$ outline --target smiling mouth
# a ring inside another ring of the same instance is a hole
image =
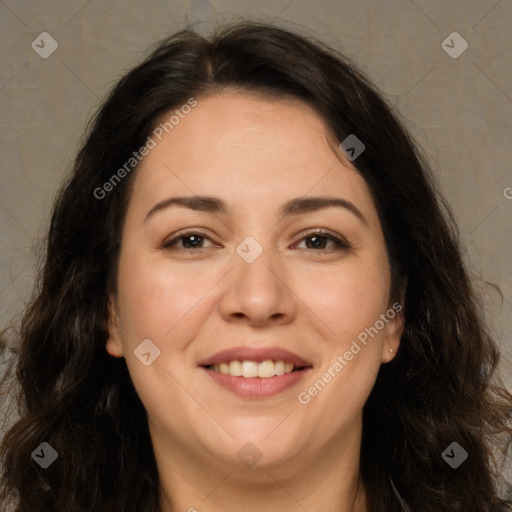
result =
[[[259,362],[246,360],[235,360],[223,362],[203,367],[225,375],[229,375],[233,377],[255,378],[266,379],[278,376],[281,376],[302,370],[307,367],[296,366],[292,363],[281,360],[272,360],[270,359]]]

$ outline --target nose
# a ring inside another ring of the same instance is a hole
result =
[[[271,325],[279,325],[289,323],[295,318],[297,301],[289,285],[284,266],[278,262],[278,258],[271,256],[269,251],[264,250],[262,254],[252,263],[248,263],[234,253],[234,268],[229,274],[229,279],[226,283],[226,290],[222,297],[220,307],[221,314],[225,321],[244,323],[256,327]]]

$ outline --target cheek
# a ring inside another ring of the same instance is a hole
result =
[[[302,402],[310,400],[308,407],[330,417],[337,430],[342,431],[349,419],[357,418],[373,387],[381,363],[382,341],[384,330],[372,331],[372,337],[367,332],[379,321],[380,315],[386,313],[388,306],[390,276],[386,266],[377,261],[351,260],[345,268],[334,273],[316,276],[314,287],[304,285],[303,294],[309,289],[308,304],[329,329],[324,329],[324,343],[323,347],[325,355],[321,369],[316,376],[316,380],[308,383],[308,388],[303,389]]]
[[[161,258],[157,261],[151,261],[147,254],[139,254],[134,250],[121,256],[119,267],[119,299],[120,315],[123,323],[122,342],[126,361],[133,384],[149,415],[154,419],[163,418],[172,400],[173,420],[177,426],[187,421],[186,417],[192,413],[200,415],[201,411],[194,410],[195,403],[184,389],[182,384],[187,383],[187,389],[192,389],[188,375],[190,368],[186,355],[186,347],[196,336],[212,307],[211,297],[208,293],[220,279],[211,272],[186,269],[171,268]],[[151,340],[161,352],[152,364],[146,366],[134,356],[134,351],[145,338]]]
[[[296,285],[297,295],[314,314],[329,328],[325,333],[325,337],[341,349],[361,332],[374,324],[381,314],[385,312],[388,306],[389,290],[390,284],[389,271],[385,265],[367,263],[363,259],[359,260],[347,260],[346,264],[336,268],[332,267],[322,269],[314,273],[303,273],[296,278]]]
[[[192,271],[188,268],[171,268],[160,260],[152,262],[150,258],[139,257],[133,250],[133,258],[120,259],[119,280],[119,290],[121,314],[127,324],[128,332],[137,338],[148,338],[158,340],[163,344],[172,336],[172,332],[179,328],[181,331],[188,322],[189,317],[193,317],[198,310],[196,306],[208,293],[218,280],[217,276],[212,272],[205,272],[198,269]]]

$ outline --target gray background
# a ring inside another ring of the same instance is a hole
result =
[[[0,327],[16,321],[33,287],[36,261],[40,255],[53,197],[76,151],[86,123],[114,82],[148,53],[148,47],[169,34],[193,23],[201,33],[208,33],[217,22],[243,18],[272,21],[307,35],[314,35],[352,57],[397,108],[415,138],[425,150],[443,192],[451,204],[459,224],[465,254],[487,306],[489,321],[503,349],[502,374],[512,385],[512,260],[511,256],[512,174],[509,155],[512,130],[512,1],[464,0],[445,2],[438,0],[349,1],[265,0],[259,2],[227,0],[156,1],[130,1],[70,0],[65,2],[0,0],[0,30],[2,47],[0,81],[1,122],[0,223]],[[442,43],[452,32],[458,32],[470,45],[464,53],[453,59],[443,48]],[[55,52],[43,60],[30,45],[46,31],[59,43]],[[504,301],[481,278],[497,284],[504,293]]]

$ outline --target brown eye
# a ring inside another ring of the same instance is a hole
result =
[[[201,233],[195,232],[190,232],[188,233],[184,233],[169,240],[164,243],[163,247],[168,250],[187,251],[196,251],[205,248],[205,243],[210,243],[210,245],[215,245],[210,238],[206,236]]]
[[[311,236],[313,237],[309,237],[305,238],[306,242],[306,247],[310,249],[325,249],[326,244],[328,241],[327,237],[321,236]]]
[[[181,237],[182,244],[184,248],[191,248],[195,249],[201,246],[203,241],[204,241],[204,238],[199,235],[187,235]]]
[[[350,246],[347,242],[328,233],[315,232],[303,237],[296,247],[319,251],[326,250],[341,250],[350,248]],[[304,244],[304,246],[300,247],[300,244]]]

